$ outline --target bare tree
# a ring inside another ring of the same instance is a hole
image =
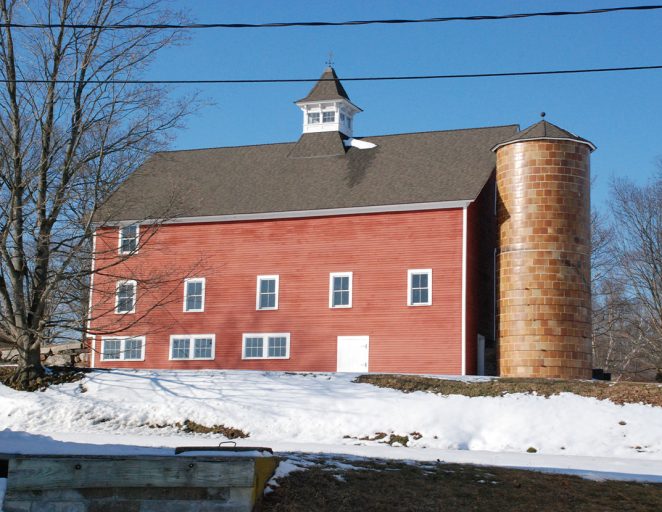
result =
[[[161,0],[0,0],[0,145],[0,337],[17,347],[19,363],[13,384],[26,386],[43,373],[39,349],[43,343],[65,332],[81,329],[79,303],[89,285],[93,218],[101,203],[150,152],[165,147],[169,134],[189,109],[187,101],[171,102],[164,90],[154,85],[128,83],[138,77],[159,50],[180,40],[177,32],[154,29],[106,29],[115,24],[173,23],[181,18],[163,8]],[[46,29],[22,29],[11,26],[22,23],[43,23],[57,27]]]
[[[638,186],[626,179],[617,180],[612,185],[612,199],[611,206],[614,223],[614,233],[615,239],[614,252],[617,264],[615,278],[618,282],[621,307],[620,322],[625,324],[621,336],[629,340],[632,354],[628,364],[636,363],[636,368],[630,368],[630,371],[654,371],[658,379],[662,377],[662,168],[657,177],[644,186]]]

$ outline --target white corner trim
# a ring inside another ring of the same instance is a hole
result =
[[[461,375],[466,375],[466,337],[467,335],[466,328],[467,288],[467,238],[468,208],[466,205],[463,209],[463,227],[462,250],[462,289],[461,338]]]
[[[96,230],[94,230],[92,236],[92,256],[90,278],[88,304],[88,316],[86,320],[86,334],[89,343],[89,338],[92,338],[90,360],[90,367],[95,368],[96,337],[97,336],[90,336],[90,331],[92,315],[94,282],[94,274],[96,266],[95,264],[96,260]]]
[[[139,222],[143,224],[180,224],[228,222],[298,218],[337,216],[382,213],[465,208],[474,200],[458,200],[456,201],[449,201],[418,203],[398,204],[339,208],[310,210],[237,214],[182,217],[168,219],[145,219],[138,221],[109,221],[103,226],[114,226],[131,222]]]

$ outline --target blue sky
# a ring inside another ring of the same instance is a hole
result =
[[[259,78],[317,78],[323,70],[328,54],[332,50],[338,76],[363,76],[474,73],[662,64],[662,11],[516,20],[380,26],[264,29],[221,29],[190,31],[187,43],[164,51],[146,74],[151,78],[220,79]],[[597,144],[591,165],[595,181],[593,199],[597,207],[604,205],[611,176],[628,176],[642,184],[656,172],[656,160],[662,156],[662,70],[624,73],[511,78],[345,83],[350,98],[365,111],[355,118],[355,136],[516,124],[523,128],[539,120],[539,112],[546,111],[548,120]],[[660,3],[646,0],[554,1],[461,0],[433,1],[330,1],[306,0],[270,1],[172,0],[173,7],[184,9],[194,22],[335,21],[386,18],[417,18],[560,10],[574,10]],[[188,120],[184,129],[178,132],[172,148],[181,149],[295,141],[301,133],[301,114],[292,102],[304,96],[313,84],[217,85],[196,87],[209,104]],[[176,91],[187,93],[190,89],[181,85]]]

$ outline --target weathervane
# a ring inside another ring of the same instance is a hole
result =
[[[326,62],[326,63],[329,67],[333,67],[334,62],[333,61],[333,52],[331,51],[329,51],[328,58]]]

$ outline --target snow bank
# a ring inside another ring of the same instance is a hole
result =
[[[621,467],[648,461],[647,474],[662,474],[662,408],[636,404],[619,405],[569,394],[550,397],[520,394],[492,397],[439,396],[425,392],[406,393],[352,382],[353,374],[298,374],[271,372],[205,371],[132,371],[92,372],[83,381],[55,387],[41,393],[18,392],[0,385],[0,451],[40,453],[99,452],[103,453],[139,450],[146,445],[153,453],[163,446],[214,445],[225,440],[222,436],[183,434],[169,426],[189,420],[208,426],[221,424],[251,433],[249,438],[237,441],[243,446],[269,446],[277,450],[338,453],[425,460],[447,460],[450,453],[479,463],[497,452],[514,453],[518,458],[499,465],[546,465],[541,456],[583,457],[592,461],[587,467],[600,471],[600,459],[607,457],[626,461],[603,471],[619,473]],[[406,448],[382,443],[392,434],[410,437]],[[388,434],[386,439],[372,441],[360,439],[381,432]],[[534,454],[525,453],[531,447],[538,451]]]

